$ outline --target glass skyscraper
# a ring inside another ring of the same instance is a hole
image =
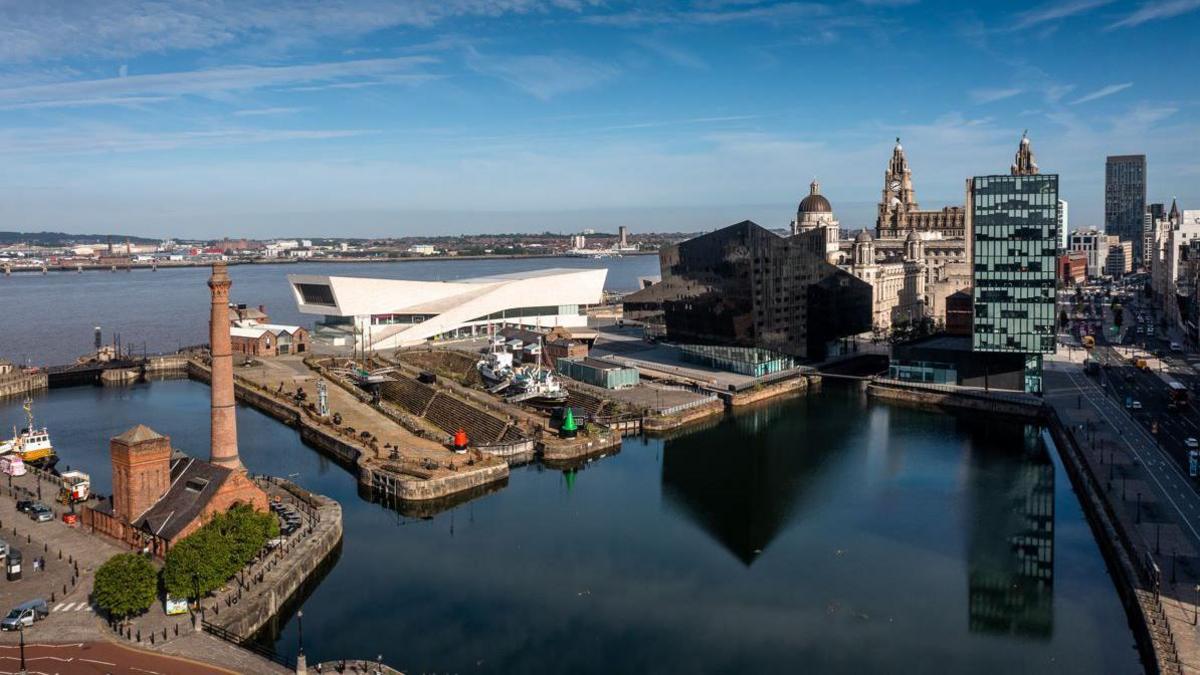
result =
[[[1039,174],[1027,138],[1023,138],[1012,175],[979,176],[971,179],[968,205],[972,226],[974,324],[972,347],[974,351],[1022,353],[1026,355],[1025,391],[1041,392],[1042,354],[1054,353],[1056,342],[1056,256],[1058,244],[1058,175]]]
[[[1105,230],[1108,234],[1117,235],[1121,241],[1133,242],[1135,260],[1145,263],[1144,215],[1146,210],[1147,168],[1145,155],[1107,156],[1106,164],[1105,199]]]

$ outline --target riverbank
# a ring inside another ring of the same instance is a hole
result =
[[[293,265],[301,263],[384,263],[478,261],[539,259],[571,257],[558,252],[545,254],[436,256],[414,256],[390,258],[372,257],[320,257],[241,260],[234,258],[225,261],[228,266],[251,265],[259,266],[278,265]],[[15,274],[32,274],[53,272],[111,272],[137,270],[181,269],[212,266],[212,260],[196,261],[166,261],[152,262],[134,261],[114,263],[66,263],[29,266],[6,265],[0,268],[4,276]],[[621,252],[621,257],[658,255],[657,251]]]

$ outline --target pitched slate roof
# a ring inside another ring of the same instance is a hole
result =
[[[171,541],[190,523],[200,515],[206,505],[217,493],[222,484],[232,474],[231,470],[177,452],[171,459],[171,485],[167,492],[132,524],[136,527]]]

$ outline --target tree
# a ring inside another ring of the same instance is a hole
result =
[[[98,568],[95,575],[93,592],[97,606],[114,616],[122,620],[145,612],[157,599],[157,571],[148,559],[138,554],[127,553],[115,555]]]
[[[163,571],[163,586],[174,597],[195,597],[197,583],[201,596],[218,588],[246,565],[264,546],[268,539],[279,536],[279,522],[273,514],[255,511],[250,505],[237,504],[226,512],[215,515],[210,521],[168,550]]]
[[[163,586],[167,592],[176,597],[195,597],[197,584],[200,594],[204,595],[218,588],[231,576],[229,543],[214,529],[206,525],[177,543],[167,552],[162,574]]]
[[[1065,309],[1060,310],[1059,321],[1060,328],[1065,330],[1068,326],[1069,317]]]

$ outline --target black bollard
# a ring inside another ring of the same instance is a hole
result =
[[[62,560],[62,551],[63,550],[59,549],[58,554],[58,559],[61,560]]]

